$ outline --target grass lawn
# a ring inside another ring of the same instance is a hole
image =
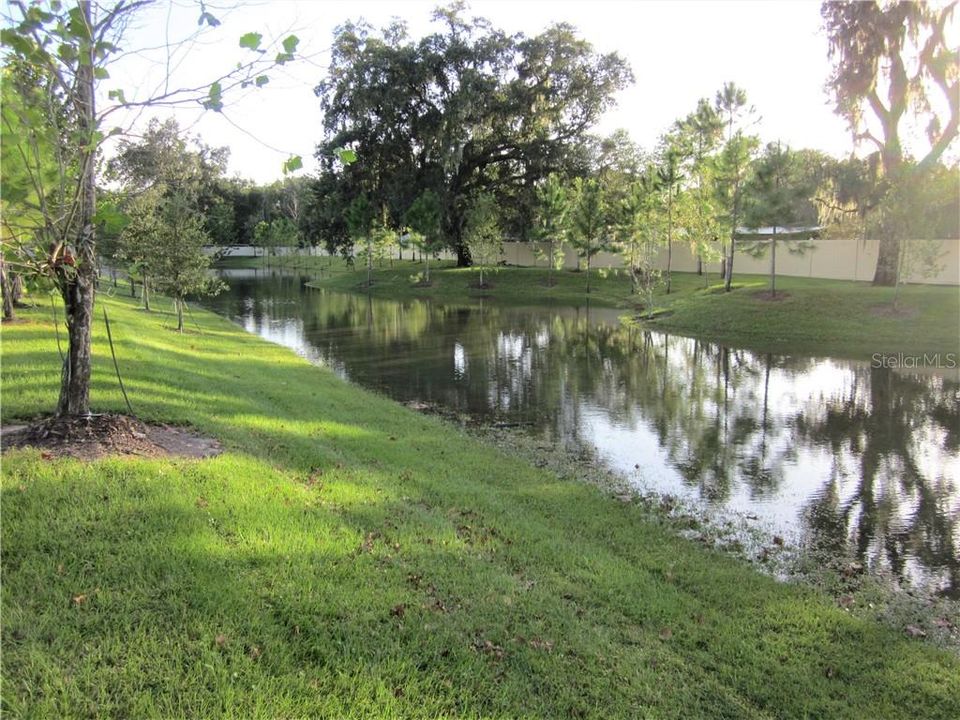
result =
[[[223,441],[225,454],[201,461],[119,458],[91,463],[44,459],[36,450],[5,453],[2,477],[2,710],[10,717],[213,717],[596,718],[684,717],[954,718],[960,693],[960,659],[840,609],[814,590],[780,584],[728,557],[676,537],[642,509],[510,458],[440,422],[358,388],[208,313],[196,312],[199,329],[179,337],[171,315],[138,311],[127,298],[99,299],[109,310],[119,359],[135,409],[143,418],[188,424]],[[38,310],[3,328],[2,419],[7,422],[53,408],[59,363],[49,312]],[[93,399],[98,410],[122,410],[101,322],[95,326]]]
[[[784,277],[777,279],[779,299],[767,299],[768,276],[746,275],[735,277],[735,290],[725,294],[718,278],[711,275],[705,288],[703,277],[690,273],[674,273],[671,295],[658,291],[653,319],[645,320],[650,326],[666,331],[763,351],[869,359],[874,353],[943,354],[960,352],[960,290],[955,287],[916,285],[901,287],[899,311],[892,312],[894,290],[860,282]],[[431,268],[432,286],[418,288],[410,280],[424,265],[407,261],[375,270],[372,295],[393,298],[431,298],[445,302],[478,302],[482,298],[517,304],[585,304],[624,308],[636,315],[636,303],[627,274],[593,272],[592,292],[587,296],[585,273],[556,272],[554,285],[548,287],[546,268],[505,267],[492,274],[492,288],[481,290],[473,287],[479,280],[478,268],[456,268],[448,261]],[[311,285],[343,291],[366,291],[366,269],[348,270],[341,259],[295,258],[284,261],[317,273]],[[234,266],[260,265],[265,259],[235,259]],[[271,262],[278,267],[284,260],[275,257]]]

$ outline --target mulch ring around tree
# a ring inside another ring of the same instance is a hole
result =
[[[216,440],[199,436],[185,429],[159,424],[149,424],[130,416],[114,414],[92,414],[87,416],[48,418],[27,426],[7,426],[0,429],[0,445],[3,451],[13,448],[32,447],[40,450],[44,458],[69,457],[84,460],[92,460],[112,456],[132,456],[158,458],[170,457],[205,458],[221,454],[222,448]]]

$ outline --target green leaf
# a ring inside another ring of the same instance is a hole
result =
[[[28,55],[32,52],[33,44],[29,39],[21,35],[14,30],[5,27],[0,33],[0,43],[11,48],[16,52],[22,55]]]
[[[259,33],[249,32],[240,37],[239,46],[243,48],[247,48],[254,51],[258,51],[263,36]]]
[[[303,165],[301,156],[298,155],[289,157],[283,164],[283,174],[285,175],[291,172],[301,169]]]
[[[67,28],[70,35],[76,38],[90,40],[90,30],[86,23],[81,10],[79,6],[71,8],[68,14],[69,20]]]
[[[346,165],[351,164],[357,160],[356,152],[350,149],[339,147],[333,151],[342,163]]]
[[[212,27],[216,27],[221,24],[219,20],[209,12],[205,11],[201,13],[198,22],[198,26],[202,26],[206,22],[208,26]]]
[[[265,85],[269,82],[269,77],[265,75],[261,75],[256,77],[255,83],[257,87],[261,87]]]
[[[119,48],[111,42],[102,41],[95,44],[94,51],[97,58],[102,59],[106,58],[109,54],[117,52]]]
[[[108,92],[108,98],[112,100],[116,100],[120,105],[126,104],[124,92],[122,89],[116,89]]]
[[[106,68],[100,67],[94,67],[94,78],[99,80],[106,79],[110,77],[109,73]]]
[[[291,54],[295,53],[299,42],[299,38],[295,35],[290,35],[284,39],[282,43],[283,49],[286,54]]]
[[[289,53],[278,53],[275,59],[275,64],[282,65],[294,59],[293,55]]]
[[[213,110],[218,112],[223,109],[222,94],[222,85],[218,82],[214,82],[210,87],[208,93],[208,99],[202,103],[204,108]]]

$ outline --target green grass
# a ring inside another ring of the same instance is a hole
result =
[[[777,287],[782,299],[772,301],[763,296],[769,281],[768,276],[744,275],[735,277],[734,290],[725,294],[716,275],[706,279],[691,273],[674,273],[670,296],[660,288],[655,297],[653,317],[644,322],[666,331],[763,351],[870,359],[874,353],[943,354],[960,352],[960,291],[957,287],[912,285],[900,288],[899,312],[892,312],[894,290],[861,282],[785,277],[778,278]],[[478,268],[456,268],[449,260],[431,269],[432,286],[416,287],[410,277],[423,270],[423,265],[409,261],[375,269],[371,294],[394,299],[429,298],[452,303],[477,303],[481,299],[511,304],[544,304],[579,305],[588,301],[597,306],[622,307],[632,315],[638,314],[637,296],[631,294],[630,280],[623,271],[593,272],[592,293],[586,294],[586,273],[566,271],[554,273],[555,284],[548,287],[546,268],[505,267],[491,274],[491,289],[477,290]],[[341,259],[313,258],[274,259],[270,262],[279,267],[284,262],[317,274],[311,285],[341,291],[366,291],[366,269],[348,270]],[[265,259],[234,259],[233,266],[259,266]]]
[[[736,560],[676,537],[642,509],[510,458],[448,426],[358,388],[205,312],[195,314],[200,330],[178,337],[170,315],[139,312],[126,298],[101,299],[108,308],[120,363],[136,410],[144,418],[190,424],[224,443],[224,455],[201,461],[120,458],[91,463],[45,459],[35,450],[4,453],[2,487],[2,710],[11,717],[405,717],[601,717],[805,717],[856,718],[955,717],[960,689],[958,658],[847,612],[813,590],[779,584]],[[3,329],[3,420],[32,416],[53,408],[59,363],[49,313],[30,311]],[[93,397],[98,410],[122,410],[101,324],[95,326]]]
[[[941,354],[954,353],[955,361],[960,348],[960,291],[956,287],[913,285],[900,288],[899,312],[892,312],[894,289],[858,282],[788,277],[778,278],[777,286],[781,299],[767,299],[768,279],[758,276],[743,276],[735,281],[741,287],[727,294],[719,287],[680,293],[665,305],[665,313],[650,322],[650,326],[690,336],[774,352],[861,358],[871,358],[874,353]]]

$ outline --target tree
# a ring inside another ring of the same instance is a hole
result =
[[[751,163],[759,143],[758,137],[746,133],[746,127],[755,110],[747,105],[746,91],[729,82],[716,94],[715,109],[725,128],[726,138],[717,159],[716,170],[716,192],[725,230],[725,239],[721,249],[724,256],[722,260],[722,273],[726,293],[732,289],[732,275],[736,249],[737,232],[743,210],[743,190],[749,176]]]
[[[160,212],[160,207],[164,199],[163,188],[155,187],[146,190],[130,199],[126,204],[127,222],[121,232],[113,250],[113,260],[126,263],[131,276],[131,292],[133,292],[133,274],[139,274],[142,282],[144,308],[150,311],[150,279],[155,275],[158,246],[163,236],[163,219]]]
[[[441,201],[443,231],[461,266],[471,262],[463,237],[466,212],[474,196],[485,191],[500,197],[529,197],[538,180],[562,168],[577,141],[612,102],[613,94],[633,79],[625,61],[616,54],[599,55],[568,25],[558,24],[533,37],[506,34],[483,19],[464,18],[465,4],[457,2],[433,14],[444,29],[414,43],[400,24],[391,25],[377,38],[367,26],[350,23],[337,30],[328,78],[315,89],[325,113],[325,137],[320,153],[334,146],[356,147],[364,159],[342,174],[341,183],[355,191],[368,189],[375,204],[386,204],[396,218],[425,190],[432,190]],[[326,162],[323,171],[335,171],[335,163]]]
[[[665,271],[666,279],[666,294],[670,294],[671,288],[672,249],[673,245],[675,224],[680,206],[679,197],[684,179],[680,169],[684,162],[687,150],[675,134],[669,134],[661,139],[659,154],[659,166],[657,172],[660,185],[667,193],[666,204],[666,236],[667,258]]]
[[[177,331],[182,333],[185,299],[187,295],[217,294],[222,286],[218,280],[209,275],[210,259],[203,251],[203,246],[210,241],[203,228],[203,220],[190,198],[183,194],[178,193],[163,199],[160,209],[156,241],[154,245],[155,254],[151,261],[151,269],[155,271],[157,289],[173,297],[177,318]]]
[[[552,172],[538,187],[537,194],[539,208],[537,237],[542,242],[546,242],[548,247],[545,255],[537,251],[548,262],[548,286],[554,286],[554,270],[562,267],[565,257],[564,248],[568,227],[569,200],[568,191],[560,177]]]
[[[956,49],[947,45],[946,32],[958,4],[955,0],[939,6],[924,2],[825,2],[821,9],[834,67],[827,84],[833,96],[836,112],[847,120],[855,144],[870,143],[879,155],[883,176],[890,187],[911,181],[900,176],[924,172],[937,162],[957,136],[960,119],[960,75]],[[879,285],[895,285],[901,238],[892,234],[889,226],[887,234],[880,236],[880,248],[873,283]],[[915,164],[905,166],[904,129],[910,123],[925,127],[928,141],[926,151]]]
[[[432,190],[425,190],[413,203],[405,214],[405,221],[411,232],[411,241],[421,249],[426,260],[425,284],[430,285],[430,256],[440,247],[441,237],[441,211],[440,200]]]
[[[205,228],[209,222],[202,212],[204,201],[225,171],[228,154],[228,148],[212,148],[202,143],[199,138],[184,135],[175,119],[169,119],[162,122],[154,118],[150,120],[145,131],[136,139],[125,138],[119,143],[116,154],[107,164],[106,178],[122,185],[111,201],[129,216],[129,221],[119,234],[119,243],[100,243],[99,254],[115,261],[126,262],[131,272],[131,292],[133,287],[133,274],[139,275],[142,282],[144,306],[149,311],[151,282],[156,279],[155,260],[164,236],[158,225],[163,222],[161,208],[165,199],[178,194],[202,215]]]
[[[899,303],[901,286],[913,275],[928,277],[935,275],[942,267],[941,241],[945,238],[957,238],[960,219],[960,182],[956,167],[950,169],[937,164],[925,169],[910,168],[901,181],[892,185],[871,217],[871,225],[879,236],[895,236],[900,238],[898,255],[895,269],[896,275],[893,305],[896,310]]]
[[[34,250],[36,230],[44,224],[40,201],[56,193],[58,189],[56,158],[48,137],[39,133],[30,144],[22,142],[27,134],[24,123],[43,123],[41,112],[30,108],[42,105],[43,95],[32,69],[23,63],[12,62],[3,68],[0,105],[2,128],[0,132],[0,155],[3,161],[0,182],[0,283],[2,287],[4,319],[12,320],[25,277],[38,277],[34,270],[43,263]]]
[[[351,202],[347,216],[347,223],[350,231],[350,235],[355,244],[362,241],[365,245],[365,256],[367,268],[367,287],[372,286],[373,246],[372,227],[374,216],[374,209],[366,195],[359,195]]]
[[[602,186],[595,178],[576,178],[572,186],[571,235],[571,242],[585,263],[587,278],[587,293],[591,293],[591,261],[593,256],[605,248],[607,227],[607,207]]]
[[[260,47],[262,36],[252,32],[241,38],[241,47],[253,52],[252,60],[242,62],[210,83],[178,90],[160,90],[156,96],[137,101],[127,101],[121,88],[110,89],[107,107],[97,110],[97,83],[109,78],[108,63],[117,57],[124,31],[147,4],[147,0],[119,0],[110,6],[79,0],[75,6],[12,3],[2,34],[6,64],[28,67],[36,80],[37,92],[23,95],[17,135],[10,142],[28,170],[38,213],[37,227],[33,233],[32,265],[56,284],[63,299],[67,326],[68,348],[64,359],[57,416],[88,415],[91,368],[91,331],[97,275],[96,240],[98,217],[96,185],[97,171],[96,162],[101,142],[114,131],[105,132],[107,118],[120,108],[142,108],[154,105],[200,104],[215,111],[223,110],[225,93],[242,85],[263,86],[264,69],[292,60],[299,39],[291,35],[282,41],[282,52],[274,56]],[[57,181],[54,193],[47,193],[42,178],[43,162],[33,150],[44,145],[53,148]],[[203,8],[199,25],[215,26],[220,22]]]
[[[686,227],[688,239],[698,259],[698,272],[702,272],[702,261],[713,256],[715,252],[711,243],[720,236],[721,230],[717,220],[716,194],[714,183],[716,168],[714,154],[722,132],[722,121],[716,109],[705,97],[698,101],[696,110],[675,125],[681,141],[688,147],[687,160],[687,173],[690,180],[689,191],[692,211],[687,218]]]
[[[464,237],[471,255],[480,266],[480,288],[486,288],[484,277],[485,268],[495,262],[499,256],[502,249],[502,238],[500,230],[497,205],[495,199],[490,194],[480,194],[475,199],[467,212]]]
[[[815,190],[815,184],[799,162],[798,156],[778,142],[768,144],[763,155],[757,163],[752,178],[745,189],[747,221],[754,227],[773,226],[769,244],[771,257],[770,286],[771,298],[776,296],[776,255],[779,229],[794,225],[803,220],[805,215],[809,221],[811,211],[816,216],[812,200]],[[763,252],[767,244],[757,243],[757,252]]]
[[[630,273],[634,292],[642,295],[648,307],[652,302],[653,290],[660,276],[656,263],[657,256],[666,236],[664,230],[666,223],[665,210],[659,174],[655,166],[650,166],[642,176],[631,183],[624,198],[617,207],[615,229],[617,251],[621,254]]]

